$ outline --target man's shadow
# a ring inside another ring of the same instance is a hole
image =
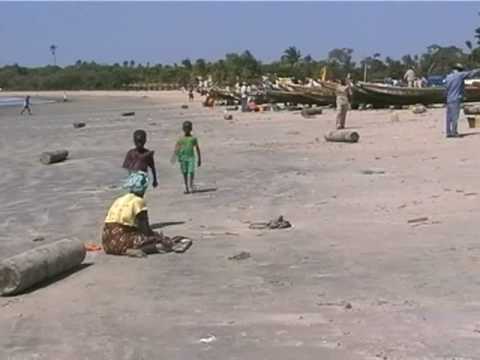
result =
[[[150,224],[151,229],[156,230],[154,229],[159,229],[170,226],[179,225],[185,224],[185,221],[172,221],[170,222],[162,222]]]

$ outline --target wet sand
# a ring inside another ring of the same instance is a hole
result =
[[[152,223],[169,235],[185,235],[195,239],[192,248],[185,254],[152,255],[145,259],[107,256],[101,253],[89,253],[86,263],[91,264],[61,280],[21,296],[0,299],[0,359],[356,359],[480,359],[478,343],[480,336],[480,282],[476,280],[480,257],[478,235],[480,158],[478,153],[480,130],[468,129],[463,118],[460,130],[469,135],[459,139],[444,139],[444,109],[430,109],[425,115],[396,110],[399,120],[392,122],[390,110],[350,112],[346,124],[360,132],[359,144],[326,143],[322,136],[335,126],[335,113],[332,109],[312,119],[303,119],[299,113],[233,113],[234,121],[223,121],[223,108],[204,109],[198,99],[185,110],[186,93],[162,92],[152,93],[70,93],[71,102],[33,106],[34,116],[19,116],[16,108],[0,109],[1,208],[0,233],[0,258],[7,257],[41,244],[64,238],[76,238],[86,242],[98,242],[106,210],[117,195],[125,172],[120,168],[126,151],[132,147],[131,134],[137,128],[148,130],[148,148],[155,150],[160,186],[146,195]],[[197,174],[198,186],[218,190],[185,196],[180,171],[168,162],[183,120],[192,120],[202,149],[204,164]],[[266,221],[281,214],[295,225],[291,230],[249,230],[248,222]],[[42,150],[69,149],[70,160],[46,167],[37,160]],[[227,258],[246,250],[252,257],[238,262]],[[75,120],[87,122],[86,128],[73,129]],[[135,117],[120,117],[124,111],[136,111]],[[408,222],[419,217],[429,217],[425,222]],[[60,98],[62,92],[41,95]],[[31,241],[40,235],[44,242]]]

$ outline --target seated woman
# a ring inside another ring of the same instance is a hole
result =
[[[167,238],[162,235],[155,232],[150,228],[146,204],[143,197],[148,187],[149,179],[147,174],[143,172],[135,172],[130,174],[124,186],[130,191],[116,200],[109,209],[105,222],[102,237],[102,241],[104,250],[107,254],[120,255],[145,256],[145,254],[152,253],[172,251],[172,242]]]

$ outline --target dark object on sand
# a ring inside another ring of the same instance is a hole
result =
[[[183,109],[188,109],[189,108],[188,105],[183,104],[181,107]]]
[[[306,118],[310,118],[316,116],[314,115],[318,115],[322,114],[322,109],[320,108],[304,108],[301,112],[302,117]]]
[[[417,218],[411,219],[407,221],[409,224],[414,223],[424,222],[429,220],[429,218],[427,217],[421,217]]]
[[[469,115],[480,115],[480,105],[465,105],[464,108],[464,114]]]
[[[41,236],[35,238],[31,241],[36,242],[40,242],[45,240],[45,238]]]
[[[46,165],[61,162],[67,159],[69,152],[66,150],[56,150],[58,151],[47,152],[43,152],[40,157],[40,161],[44,164]]]
[[[37,284],[73,269],[81,264],[85,258],[86,252],[84,245],[81,241],[66,239],[38,247],[7,259],[0,262],[0,295],[12,295],[17,294]]]
[[[243,251],[233,256],[229,257],[228,256],[228,260],[235,260],[240,261],[238,260],[243,260],[247,259],[251,257],[251,254],[248,252]]]
[[[237,106],[227,106],[226,109],[228,111],[238,111],[239,107]]]
[[[251,229],[261,230],[262,229],[283,229],[292,227],[291,223],[283,218],[283,216],[278,216],[280,217],[270,220],[272,221],[267,222],[251,223],[249,227]]]
[[[341,142],[354,143],[358,142],[359,138],[359,134],[355,131],[345,130],[335,130],[337,131],[332,131],[326,134],[325,136],[325,140],[331,142]]]
[[[74,128],[82,128],[86,126],[86,123],[82,122],[74,122],[73,125]]]
[[[121,114],[121,116],[126,117],[130,116],[134,116],[135,114],[135,112],[125,112]]]
[[[233,115],[229,114],[225,114],[224,117],[225,120],[233,120]]]

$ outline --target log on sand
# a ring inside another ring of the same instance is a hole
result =
[[[304,108],[303,110],[302,108],[301,115],[305,118],[310,118],[316,115],[318,115],[322,114],[322,109],[320,108]]]
[[[76,267],[80,265],[85,258],[86,252],[84,245],[81,241],[65,239],[47,245],[41,246],[4,260],[0,264],[0,295],[12,295],[17,294],[41,282],[52,278]]]
[[[337,131],[332,131],[326,134],[325,136],[325,140],[331,142],[343,142],[354,143],[358,142],[359,138],[359,134],[355,131],[347,130],[335,130]]]
[[[44,164],[46,165],[60,162],[66,160],[69,154],[70,153],[66,150],[56,150],[58,151],[47,152],[43,152],[40,157],[40,161]]]

